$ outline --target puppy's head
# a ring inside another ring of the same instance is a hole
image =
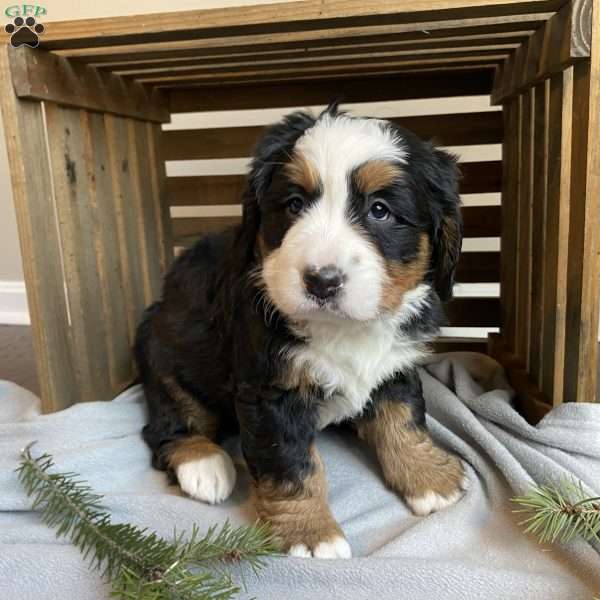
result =
[[[305,113],[294,113],[269,129],[258,145],[252,165],[244,207],[243,232],[254,241],[254,251],[262,260],[262,280],[270,299],[280,312],[294,320],[345,319],[364,321],[398,311],[406,294],[423,283],[430,283],[444,301],[451,297],[454,272],[460,250],[462,235],[458,190],[458,171],[453,157],[386,121],[348,116],[331,107],[317,118]]]

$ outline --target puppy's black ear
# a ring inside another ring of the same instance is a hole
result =
[[[269,127],[259,140],[255,148],[243,200],[242,233],[248,252],[253,253],[256,239],[260,226],[260,206],[269,188],[275,172],[288,162],[292,154],[295,143],[304,132],[315,124],[316,120],[312,115],[304,112],[295,112],[285,117],[278,123]]]
[[[432,163],[426,171],[427,184],[432,198],[433,235],[432,269],[435,290],[442,301],[449,301],[452,297],[455,272],[459,258],[462,244],[463,224],[460,209],[459,183],[460,175],[456,157],[438,149],[434,149],[432,153]]]

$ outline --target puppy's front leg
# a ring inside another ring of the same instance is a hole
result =
[[[416,375],[407,377],[401,375],[394,381],[382,387],[375,396],[369,410],[356,424],[358,435],[374,448],[387,484],[401,494],[413,512],[418,515],[426,515],[453,504],[461,498],[466,488],[467,482],[461,460],[435,445],[425,427],[424,403],[422,398],[420,382]]]
[[[306,557],[313,556],[323,558],[350,558],[351,552],[350,547],[332,514],[327,502],[327,488],[323,464],[314,445],[316,426],[314,411],[305,400],[293,391],[270,390],[259,395],[247,394],[235,403],[241,429],[242,449],[253,479],[253,495],[256,509],[260,518],[270,523],[283,548],[292,555]]]

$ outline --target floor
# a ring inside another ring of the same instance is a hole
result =
[[[0,325],[0,380],[7,380],[12,381],[39,395],[39,385],[35,365],[30,326],[16,326]],[[600,362],[598,368],[600,381]]]

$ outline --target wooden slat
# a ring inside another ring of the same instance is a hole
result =
[[[464,237],[499,237],[501,232],[502,216],[501,206],[483,206],[479,207],[462,207],[461,212],[463,217]]]
[[[496,206],[482,207],[463,207],[462,211],[464,223],[464,237],[498,237],[500,233],[501,221],[501,207]],[[184,236],[198,235],[216,231],[240,222],[240,217],[180,217],[173,219],[173,233],[176,238]],[[195,204],[202,205],[202,201]]]
[[[65,106],[83,108],[159,122],[168,122],[170,118],[165,97],[162,92],[156,90],[150,92],[143,86],[112,74],[102,73],[98,69],[77,64],[44,51],[25,47],[15,48],[10,47],[9,52],[13,84],[17,95],[22,98],[50,101]]]
[[[501,161],[491,161],[487,162],[461,163],[460,168],[463,178],[460,184],[460,193],[465,194],[488,193],[497,193],[501,191],[502,181],[502,165]]]
[[[323,73],[362,70],[371,71],[375,66],[379,71],[384,67],[410,67],[469,64],[474,62],[499,61],[506,57],[513,48],[500,45],[489,49],[485,47],[426,50],[367,49],[361,52],[356,51],[343,55],[328,51],[324,56],[303,55],[291,58],[267,57],[246,57],[204,61],[199,64],[183,66],[173,66],[169,61],[149,69],[117,69],[115,73],[127,79],[135,79],[143,83],[154,84],[175,81],[225,80],[274,74],[292,74],[307,73],[312,75]]]
[[[568,3],[530,37],[516,52],[514,58],[506,62],[502,70],[497,73],[492,94],[492,103],[499,103],[510,97],[564,69],[578,59],[589,56],[591,29],[591,0],[574,0]]]
[[[83,113],[84,147],[87,172],[87,184],[89,188],[91,206],[96,228],[95,248],[100,286],[103,319],[106,324],[106,343],[111,385],[114,395],[123,389],[134,379],[131,351],[133,340],[129,335],[125,294],[123,288],[123,276],[121,267],[119,242],[117,232],[117,219],[110,201],[112,197],[112,170],[108,153],[108,140],[103,116],[98,113]],[[98,346],[100,341],[94,340]]]
[[[519,359],[508,348],[499,334],[490,334],[488,340],[488,354],[502,364],[504,368],[509,381],[516,393],[516,408],[530,424],[535,425],[550,411],[551,405],[547,398],[531,380]]]
[[[521,141],[521,102],[518,97],[505,104],[503,109],[505,120],[505,142],[503,146],[504,171],[508,174],[504,179],[502,194],[502,213],[503,211],[501,242],[501,302],[502,314],[501,333],[509,348],[514,352],[516,337],[517,282],[518,209],[519,205],[519,152]]]
[[[141,241],[139,240],[138,215],[136,211],[135,190],[130,165],[130,154],[127,119],[110,115],[105,115],[105,124],[108,138],[109,152],[113,185],[113,207],[117,220],[117,228],[120,250],[121,266],[126,302],[128,327],[131,340],[135,335],[135,330],[145,305],[143,271],[140,254]]]
[[[171,42],[132,44],[118,46],[83,48],[56,51],[58,55],[74,57],[91,64],[122,63],[127,61],[152,60],[218,55],[226,53],[243,53],[251,49],[256,53],[301,49],[308,52],[317,49],[335,48],[351,45],[379,44],[403,42],[408,44],[417,43],[433,44],[443,40],[466,39],[484,36],[491,40],[516,35],[529,35],[552,16],[551,12],[526,15],[510,15],[501,19],[474,17],[467,20],[424,21],[419,23],[374,25],[298,31],[294,32],[282,31],[268,34],[238,35]]]
[[[134,197],[132,201],[135,207],[138,231],[137,238],[140,243],[139,250],[144,281],[145,303],[147,305],[159,298],[161,286],[160,255],[160,240],[158,235],[156,214],[149,159],[150,140],[148,138],[146,124],[142,122],[128,119],[129,162],[134,186]]]
[[[543,360],[542,328],[545,317],[544,296],[546,261],[546,245],[545,240],[547,179],[548,161],[548,134],[549,126],[548,117],[549,79],[535,86],[534,125],[534,142],[532,217],[532,263],[531,308],[530,316],[531,322],[530,365],[529,371],[532,379],[541,387],[541,367]]]
[[[484,34],[440,37],[433,34],[424,39],[423,34],[417,39],[402,39],[402,34],[398,35],[364,36],[368,38],[338,38],[308,45],[304,40],[300,42],[275,44],[252,44],[239,46],[193,49],[156,50],[154,54],[148,51],[137,54],[111,55],[90,58],[88,64],[120,74],[130,74],[149,70],[180,67],[198,67],[202,65],[222,65],[243,60],[282,60],[297,59],[301,57],[319,58],[353,56],[364,53],[389,52],[412,52],[416,54],[437,53],[452,50],[483,49],[481,50],[516,49],[533,32],[517,31],[498,33],[494,35]]]
[[[455,298],[444,308],[450,325],[460,327],[464,326],[475,327],[498,327],[500,322],[500,304],[498,298]]]
[[[516,354],[523,362],[527,369],[529,365],[530,332],[531,324],[530,320],[531,304],[531,241],[532,237],[531,228],[531,210],[533,187],[533,110],[534,92],[533,88],[523,94],[521,117],[521,132],[519,198],[519,212],[518,216],[519,228],[517,270],[518,283],[517,310],[517,318],[516,329],[517,333],[516,348]]]
[[[161,127],[157,124],[147,123],[149,146],[149,160],[152,192],[160,255],[160,267],[161,275],[164,276],[173,259],[173,244],[169,206],[165,165],[162,151],[163,145]]]
[[[355,77],[361,74],[368,75],[401,73],[406,70],[417,70],[429,68],[439,71],[445,68],[454,69],[458,67],[478,66],[482,64],[498,64],[507,56],[507,52],[483,52],[473,55],[467,53],[463,56],[458,55],[442,57],[404,58],[393,57],[384,59],[375,57],[368,59],[331,60],[316,64],[286,64],[234,67],[184,71],[178,71],[165,75],[141,75],[134,80],[147,85],[163,87],[186,86],[202,83],[213,85],[233,85],[242,81],[250,81],[257,82],[275,80],[313,79],[320,77]]]
[[[122,43],[136,43],[214,37],[237,33],[243,35],[317,29],[329,29],[338,27],[377,24],[415,23],[423,20],[466,19],[470,17],[504,17],[508,15],[554,11],[563,3],[559,0],[417,0],[410,3],[384,2],[380,0],[348,0],[324,3],[320,0],[265,5],[178,12],[162,13],[140,17],[128,17],[56,22],[47,31],[42,42],[44,48],[51,49],[106,46]]]
[[[235,86],[169,91],[171,113],[251,109],[258,108],[278,108],[327,104],[336,99],[344,103],[369,102],[423,98],[437,98],[440,94],[440,76],[427,73],[421,73],[387,78],[376,85],[367,78],[352,78],[335,82],[292,82],[283,84],[255,84],[244,86]],[[490,93],[493,75],[488,69],[483,71],[468,71],[463,75],[446,79],[443,88],[444,97],[479,95]]]
[[[454,340],[451,338],[438,338],[433,344],[434,351],[437,353],[458,352],[475,352],[485,354],[487,353],[487,343],[478,339],[458,339]]]
[[[0,89],[0,101],[9,161],[13,195],[19,235],[39,384],[41,391],[42,408],[45,413],[65,408],[78,401],[78,380],[71,356],[67,305],[64,291],[60,252],[60,241],[56,224],[49,163],[46,148],[45,130],[42,105],[34,102],[19,100],[10,85],[2,85]],[[0,76],[3,82],[10,81],[9,49],[5,43],[0,49]],[[31,159],[35,156],[35,176],[31,177]]]
[[[500,281],[500,253],[496,252],[463,252],[459,260],[456,275],[456,281],[459,283],[495,283]]]
[[[549,122],[555,125],[549,129],[548,152],[548,177],[547,194],[545,270],[544,289],[544,320],[542,333],[543,355],[542,363],[541,388],[552,401],[555,406],[563,401],[564,363],[566,328],[566,298],[568,255],[570,181],[572,104],[573,98],[573,68],[569,67],[563,74],[554,75],[550,83],[549,106]]]
[[[570,214],[569,237],[569,257],[567,283],[567,294],[565,368],[564,401],[592,402],[596,400],[598,387],[597,372],[594,366],[598,361],[598,345],[597,341],[600,304],[600,168],[600,116],[597,111],[600,104],[600,20],[594,18],[591,61],[576,64],[574,70]]]
[[[93,176],[86,163],[84,131],[88,123],[84,112],[78,109],[64,108],[47,102],[46,111],[50,156],[62,248],[66,289],[68,298],[72,340],[80,386],[78,401],[109,399],[113,396],[109,375],[106,323],[99,302],[102,292],[95,251],[95,227],[90,189]]]
[[[170,206],[187,206],[239,204],[245,188],[245,175],[218,175],[216,176],[201,176],[167,177],[167,187]],[[460,187],[463,194],[486,193],[500,192],[501,186],[501,177],[502,165],[500,161],[491,161],[478,163],[464,163],[460,165],[463,176]],[[482,231],[491,231],[485,235],[498,236],[500,228],[500,220],[494,223],[487,220],[479,226],[474,218],[470,223]],[[480,209],[484,207],[466,207],[467,217],[472,208]],[[485,213],[489,215],[495,214],[499,218],[498,214],[499,208],[495,206],[496,212]]]
[[[165,160],[185,160],[247,157],[251,155],[256,142],[265,129],[265,127],[245,127],[165,131],[163,135]],[[405,128],[426,139],[435,138],[436,142],[447,146],[454,145],[487,144],[502,142],[502,117],[500,111],[484,112],[461,114],[413,116],[387,119]]]

